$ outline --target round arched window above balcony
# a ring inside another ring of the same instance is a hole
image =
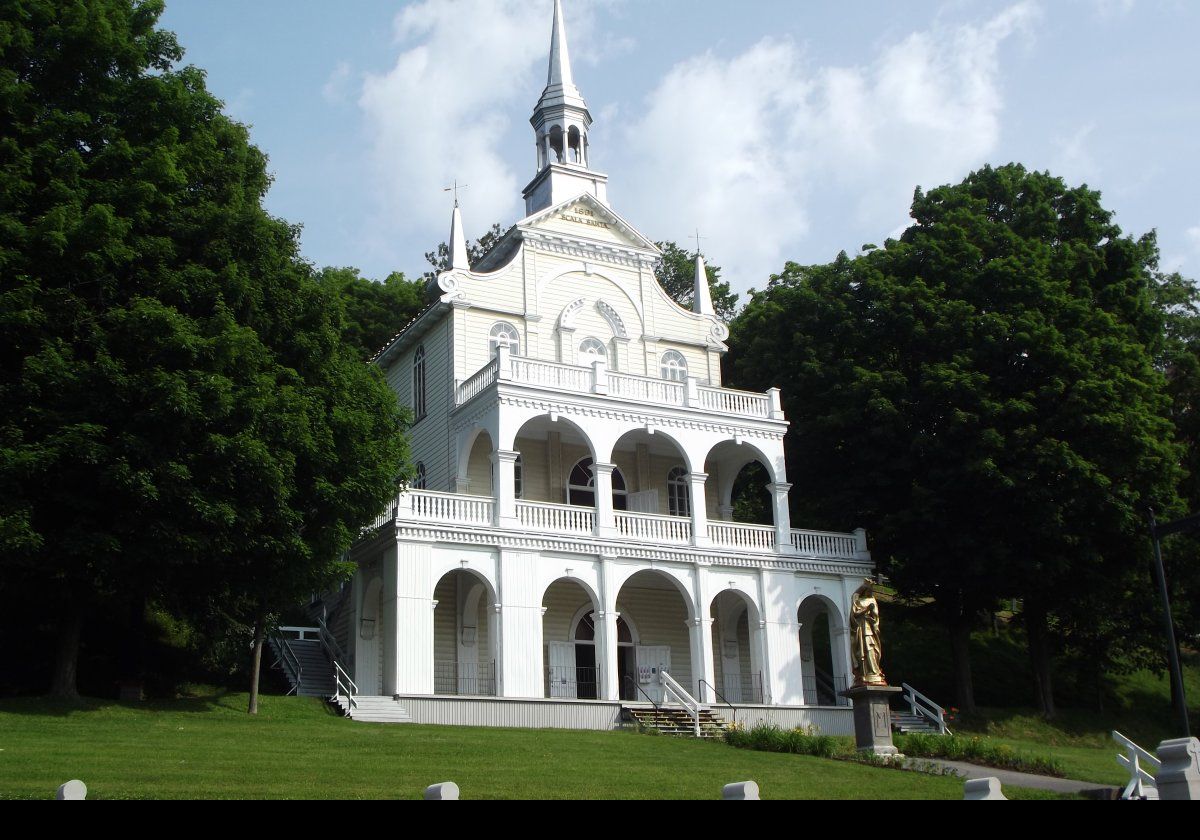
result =
[[[590,337],[583,340],[579,347],[579,365],[587,367],[591,367],[594,362],[600,360],[607,360],[607,349],[604,343],[595,337]]]
[[[516,328],[510,323],[501,321],[496,323],[490,330],[489,339],[489,358],[497,356],[499,346],[505,346],[511,355],[519,355],[519,334]]]
[[[686,381],[688,374],[687,361],[681,353],[675,350],[668,350],[662,355],[660,363],[661,378],[681,382]]]
[[[671,516],[686,517],[690,516],[690,490],[687,472],[683,466],[676,466],[670,470],[667,476],[667,489],[669,513]]]
[[[589,457],[579,460],[572,469],[568,479],[568,503],[576,506],[595,507],[595,482],[592,459]],[[614,468],[612,474],[612,505],[614,510],[628,510],[627,486],[623,475],[619,468]]]

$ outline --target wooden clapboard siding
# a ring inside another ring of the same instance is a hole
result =
[[[421,341],[407,350],[387,369],[386,376],[388,383],[396,393],[400,404],[413,410],[413,395],[412,391],[413,363],[417,349],[423,345],[425,351],[426,417],[415,421],[409,432],[411,459],[413,464],[420,462],[426,466],[426,488],[433,490],[450,490],[452,485],[452,472],[447,432],[448,419],[453,399],[451,359],[451,319],[444,317],[424,335]]]
[[[469,495],[491,497],[493,493],[492,478],[492,442],[488,434],[482,433],[475,438],[469,458],[467,471],[468,487],[466,491]]]
[[[693,675],[690,658],[690,641],[687,623],[688,616],[684,601],[679,592],[673,588],[643,588],[628,584],[620,590],[617,601],[617,610],[637,629],[639,645],[647,646],[668,645],[671,649],[672,676],[686,688],[694,692]]]
[[[543,643],[570,641],[571,623],[575,615],[585,606],[591,606],[591,599],[582,587],[569,581],[559,580],[550,586],[543,598],[542,605],[546,610],[543,620]]]

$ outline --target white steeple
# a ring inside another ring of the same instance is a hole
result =
[[[589,170],[590,149],[588,135],[592,120],[585,101],[573,80],[561,0],[555,0],[546,86],[535,108],[531,121],[536,137],[536,157],[538,174],[525,190],[526,210],[529,215],[584,193],[591,194],[607,205],[605,175]]]
[[[708,282],[705,264],[701,255],[697,252],[695,264],[696,268],[694,286],[693,311],[704,315],[715,315],[715,311]]]
[[[450,255],[450,269],[470,271],[467,248],[459,205],[456,198],[452,214],[452,221],[449,245]]]

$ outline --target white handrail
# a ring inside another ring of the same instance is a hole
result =
[[[906,683],[902,683],[902,687],[905,691],[904,698],[909,704],[913,715],[921,716],[927,718],[937,726],[940,734],[952,734],[946,724],[944,709],[929,698]]]
[[[700,738],[699,713],[701,709],[701,703],[694,698],[665,670],[660,670],[660,681],[666,692],[674,696],[677,701],[682,705],[692,718],[695,737]]]
[[[356,684],[342,668],[338,662],[334,660],[335,678],[335,699],[340,699],[343,695],[347,698],[346,705],[346,715],[352,717],[352,710],[357,707],[356,697],[358,690]]]
[[[1125,800],[1136,799],[1157,799],[1157,790],[1154,777],[1161,766],[1159,759],[1116,730],[1111,733],[1114,740],[1125,749],[1125,754],[1117,754],[1117,762],[1129,772],[1130,780],[1123,789],[1120,798]],[[1150,767],[1154,772],[1148,772],[1143,767]]]

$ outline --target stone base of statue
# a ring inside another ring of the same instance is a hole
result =
[[[903,688],[884,685],[864,685],[855,685],[854,687],[839,693],[853,702],[856,745],[859,751],[871,753],[878,756],[893,756],[902,757],[892,741],[892,725],[890,709],[890,700],[893,696],[902,692]]]

